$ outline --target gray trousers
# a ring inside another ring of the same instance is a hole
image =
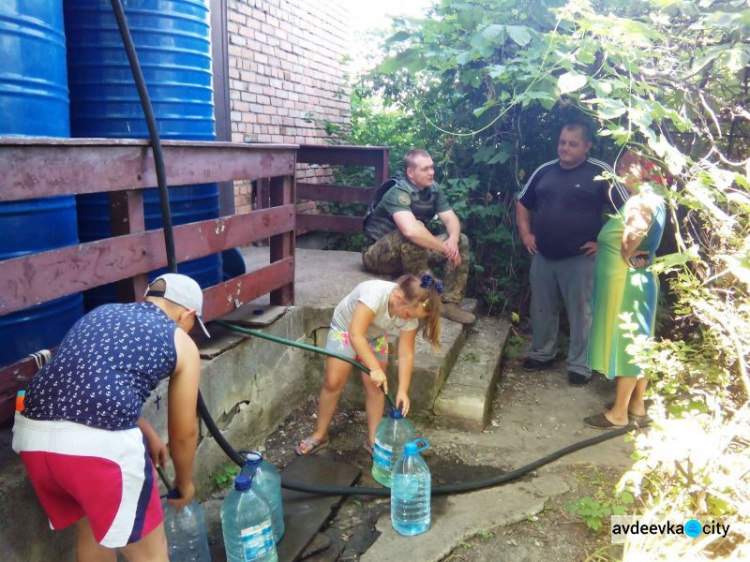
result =
[[[595,260],[582,255],[561,260],[548,260],[538,253],[533,257],[530,274],[531,290],[532,347],[529,357],[541,361],[547,361],[556,357],[559,326],[559,296],[563,300],[570,324],[569,350],[566,364],[567,370],[591,378],[591,371],[587,364],[587,348],[592,316],[591,309]]]

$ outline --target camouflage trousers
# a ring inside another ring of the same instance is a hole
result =
[[[397,275],[408,273],[419,275],[433,266],[439,264],[445,264],[444,291],[442,295],[443,302],[460,303],[465,296],[470,258],[469,253],[469,240],[465,234],[461,234],[458,246],[461,259],[461,263],[458,267],[448,261],[443,253],[436,250],[428,249],[417,245],[407,239],[396,229],[380,239],[368,248],[363,251],[363,265],[368,272],[380,274]],[[442,234],[435,237],[443,241],[447,239],[447,234]]]

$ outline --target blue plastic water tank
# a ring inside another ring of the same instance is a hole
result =
[[[123,0],[124,9],[151,99],[162,139],[211,141],[215,139],[208,0]],[[72,137],[147,138],[148,132],[138,94],[109,0],[64,0],[68,54]],[[218,185],[206,184],[169,189],[174,225],[219,217]],[[110,236],[109,198],[107,194],[78,196],[79,236],[84,242]],[[179,272],[192,276],[204,288],[222,281],[221,253],[179,264]],[[160,228],[161,220],[158,191],[151,188],[144,193],[146,229]],[[113,287],[86,292],[86,308],[115,300]]]
[[[66,61],[62,6],[58,0],[36,0],[15,2],[0,2],[0,52],[2,56],[0,67],[0,136],[31,136],[68,137],[70,132]],[[0,260],[13,258],[35,252],[77,244],[75,197],[67,196],[0,203],[0,231],[6,234],[0,238]],[[9,364],[32,352],[57,345],[70,327],[83,314],[81,294],[75,294],[38,305],[0,318],[0,366]]]

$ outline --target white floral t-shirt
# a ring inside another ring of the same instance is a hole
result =
[[[373,311],[375,315],[366,333],[366,339],[371,340],[388,333],[404,330],[416,330],[419,326],[419,322],[416,318],[407,320],[392,316],[388,312],[388,301],[393,290],[397,287],[397,283],[381,280],[371,280],[361,283],[338,304],[334,312],[331,324],[331,329],[348,333],[356,305],[361,302]]]

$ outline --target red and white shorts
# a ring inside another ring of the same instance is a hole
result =
[[[137,428],[128,430],[112,431],[95,428],[72,422],[31,420],[16,412],[13,430],[13,449],[19,454],[42,505],[49,518],[51,529],[58,530],[70,526],[84,517],[88,518],[96,540],[105,547],[116,548],[135,542],[146,536],[163,521],[163,517],[155,471],[146,449],[142,432]]]

